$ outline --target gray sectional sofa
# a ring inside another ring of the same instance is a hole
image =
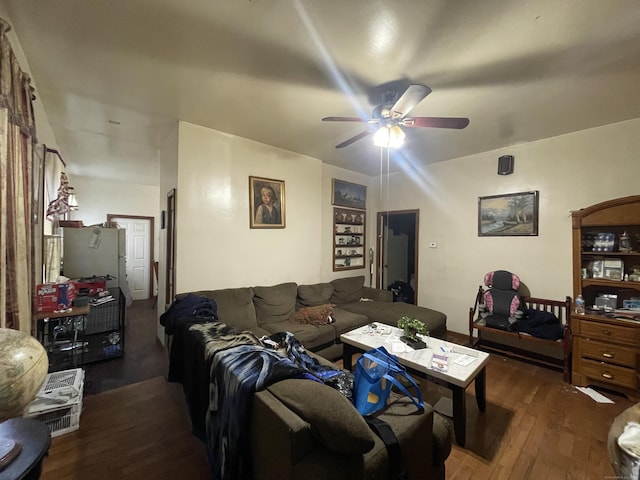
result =
[[[236,288],[190,292],[213,299],[217,303],[219,321],[240,330],[249,330],[259,336],[289,331],[309,350],[329,360],[340,358],[342,354],[342,346],[339,339],[341,334],[372,322],[378,322],[394,326],[402,315],[417,318],[426,324],[431,336],[444,339],[446,335],[446,314],[424,307],[393,301],[392,292],[364,286],[365,276],[353,276],[334,280],[330,282],[302,285],[291,282],[270,286],[242,287]],[[336,305],[332,313],[333,323],[322,325],[302,324],[291,321],[295,312],[302,308],[328,304]],[[187,292],[176,297],[183,298]]]
[[[249,424],[250,450],[254,480],[351,480],[356,479],[385,480],[391,477],[393,463],[382,440],[373,433],[350,401],[335,389],[322,383],[291,378],[278,381],[254,393]],[[249,331],[259,337],[287,331],[291,332],[320,363],[331,365],[329,360],[341,357],[340,334],[373,321],[394,325],[401,316],[410,315],[424,320],[433,336],[443,337],[446,332],[446,316],[440,312],[412,305],[392,302],[391,292],[365,287],[363,276],[337,279],[327,283],[300,286],[293,282],[264,287],[260,286],[190,292],[216,301],[219,321],[239,331]],[[422,412],[418,412],[408,398],[392,394],[394,399],[383,412],[376,415],[390,426],[399,442],[409,479],[445,479],[445,461],[451,452],[452,432],[451,423],[439,416],[428,403]],[[176,333],[171,350],[168,380],[182,383],[189,408],[194,433],[202,435],[211,420],[207,412],[213,408],[209,387],[211,377],[215,375],[206,346],[185,322]],[[305,308],[327,305],[336,305],[332,313],[333,323],[317,325],[293,322],[294,316]]]

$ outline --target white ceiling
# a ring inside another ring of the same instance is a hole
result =
[[[400,79],[427,85],[434,91],[410,113],[414,116],[467,116],[471,123],[465,130],[411,129],[402,154],[412,161],[427,164],[620,121],[640,117],[640,3],[636,0],[384,0],[181,0],[1,0],[25,53],[40,97],[71,175],[99,176],[149,184],[157,184],[157,148],[178,119],[308,155],[334,165],[372,175],[379,173],[379,154],[368,137],[340,150],[333,147],[364,129],[359,123],[321,122],[322,116],[369,116],[374,106],[368,102],[367,92],[373,86]]]

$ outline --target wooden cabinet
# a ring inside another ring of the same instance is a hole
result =
[[[575,299],[580,294],[585,298],[586,314],[571,314],[571,324],[573,339],[572,383],[581,386],[591,384],[617,390],[634,397],[639,393],[640,381],[640,309],[635,311],[623,308],[636,306],[636,298],[640,303],[640,196],[630,196],[600,203],[572,213],[573,273],[573,294]]]
[[[338,271],[352,269],[360,269],[365,268],[366,264],[365,258],[366,242],[365,228],[366,226],[366,214],[364,211],[344,208],[334,208],[333,253],[333,271]]]

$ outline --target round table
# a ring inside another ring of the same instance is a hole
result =
[[[51,441],[51,436],[49,428],[42,422],[34,419],[26,418],[13,418],[0,423],[0,438],[8,438],[12,439],[20,444],[22,448],[18,455],[4,469],[0,471],[0,479],[4,479],[19,480],[26,479],[30,480],[39,478],[41,470],[42,460],[49,448]]]

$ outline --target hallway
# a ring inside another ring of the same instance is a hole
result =
[[[132,305],[127,308],[125,326],[125,352],[123,356],[116,358],[99,362],[87,364],[82,366],[85,370],[85,384],[84,395],[91,395],[160,376],[165,377],[167,372],[168,364],[168,354],[156,338],[156,312],[153,306],[153,299],[133,301]]]

